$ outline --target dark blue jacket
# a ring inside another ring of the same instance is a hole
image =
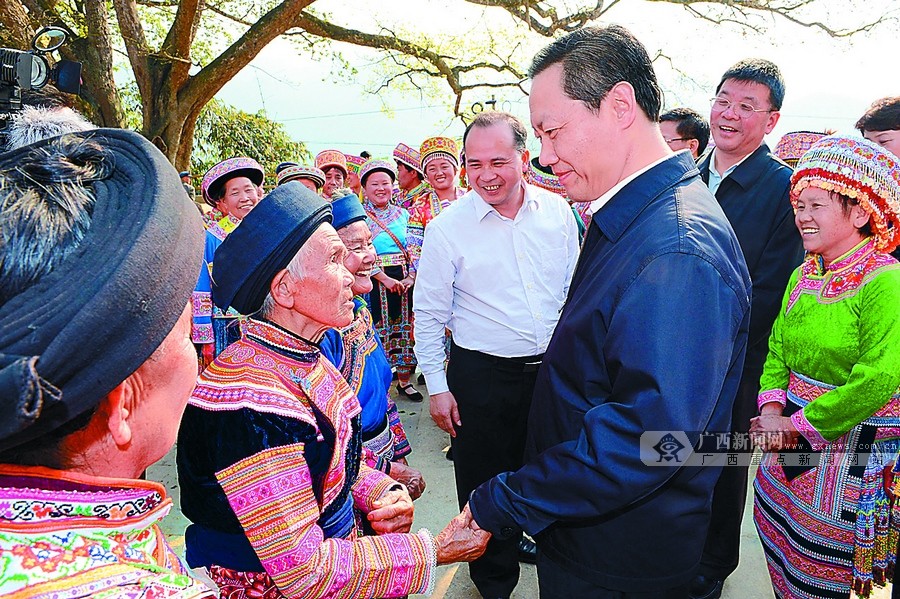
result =
[[[499,475],[474,491],[469,502],[477,523],[502,539],[520,528],[536,536],[541,550],[553,563],[605,588],[652,592],[689,581],[699,561],[707,532],[712,491],[721,467],[649,466],[640,459],[640,438],[645,431],[685,431],[690,442],[678,457],[685,460],[703,431],[727,431],[744,358],[749,322],[750,279],[735,235],[687,152],[681,152],[627,183],[593,218],[563,311],[538,375],[530,417],[526,465],[517,472]]]
[[[768,350],[768,339],[783,298],[790,275],[803,260],[804,254],[801,237],[795,225],[793,209],[789,199],[790,179],[792,172],[789,166],[772,154],[766,144],[762,144],[722,181],[715,195],[738,238],[752,281],[751,316],[745,372],[754,388],[752,395],[758,392],[759,379]],[[708,183],[711,152],[698,166],[703,180]]]

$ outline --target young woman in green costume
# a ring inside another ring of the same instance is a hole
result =
[[[834,136],[821,139],[800,160],[792,179],[791,197],[807,257],[789,281],[782,307],[773,327],[759,395],[760,415],[752,420],[751,434],[766,453],[755,480],[755,518],[777,598],[849,598],[851,590],[864,597],[892,576],[897,538],[896,522],[891,523],[892,500],[884,489],[885,475],[900,445],[900,264],[888,254],[900,243],[900,165],[897,157],[863,138]]]

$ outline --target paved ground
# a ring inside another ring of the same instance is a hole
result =
[[[437,534],[458,512],[454,488],[452,463],[444,458],[450,438],[430,420],[427,398],[423,404],[414,404],[402,399],[397,400],[405,428],[414,449],[409,462],[423,472],[427,485],[425,493],[416,503],[416,518],[413,530],[424,527]],[[723,599],[760,599],[773,597],[761,547],[752,522],[751,505],[749,501],[742,528],[742,550],[740,567],[726,582]],[[164,482],[175,500],[176,508],[168,517],[163,528],[177,551],[183,550],[183,534],[187,521],[177,508],[178,493],[173,450],[166,458],[148,470],[148,478]],[[452,565],[439,568],[435,592],[430,596],[434,599],[480,599],[468,576],[466,565]],[[534,599],[538,597],[535,567],[523,564],[520,581],[513,595],[513,599]],[[872,594],[873,599],[889,599],[889,588]]]

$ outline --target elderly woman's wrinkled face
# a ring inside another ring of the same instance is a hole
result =
[[[138,391],[133,410],[132,443],[143,449],[137,455],[146,457],[145,463],[136,464],[136,477],[148,466],[162,458],[174,444],[186,404],[194,388],[197,376],[197,355],[190,338],[191,322],[191,305],[188,304],[173,328],[149,359],[132,375],[139,382],[134,386]]]
[[[260,189],[248,177],[236,177],[226,182],[223,187],[224,193],[223,197],[217,202],[217,208],[224,214],[242,220],[252,209],[258,202],[260,198]]]
[[[807,252],[821,255],[827,263],[840,257],[862,241],[863,236],[859,231],[869,220],[869,214],[857,204],[851,205],[845,211],[840,197],[836,194],[816,187],[808,187],[801,192],[795,206],[795,223],[801,234],[804,248]]]
[[[303,276],[297,288],[293,310],[313,321],[330,328],[341,328],[349,325],[353,318],[353,293],[351,288],[354,278],[343,263],[348,252],[337,233],[330,224],[322,223],[302,248],[303,255],[301,266]]]
[[[385,208],[392,197],[393,187],[393,182],[389,174],[383,171],[379,171],[369,174],[366,178],[364,186],[366,198],[374,205],[379,208]]]
[[[355,295],[369,293],[373,287],[371,279],[372,268],[375,262],[376,254],[372,241],[371,232],[365,221],[357,221],[339,230],[338,234],[348,251],[344,264],[354,278],[352,290]]]

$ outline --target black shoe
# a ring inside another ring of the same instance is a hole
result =
[[[723,590],[724,580],[715,579],[701,575],[697,575],[691,583],[690,588],[689,595],[691,599],[720,599]]]
[[[537,564],[537,546],[532,540],[525,536],[523,536],[518,547],[518,561],[529,564]]]
[[[423,395],[410,384],[403,386],[399,381],[396,387],[399,395],[399,396],[407,399],[413,402],[418,403],[422,402],[424,398]]]
[[[426,384],[424,374],[420,373],[417,378],[416,380],[418,385],[424,385]]]

